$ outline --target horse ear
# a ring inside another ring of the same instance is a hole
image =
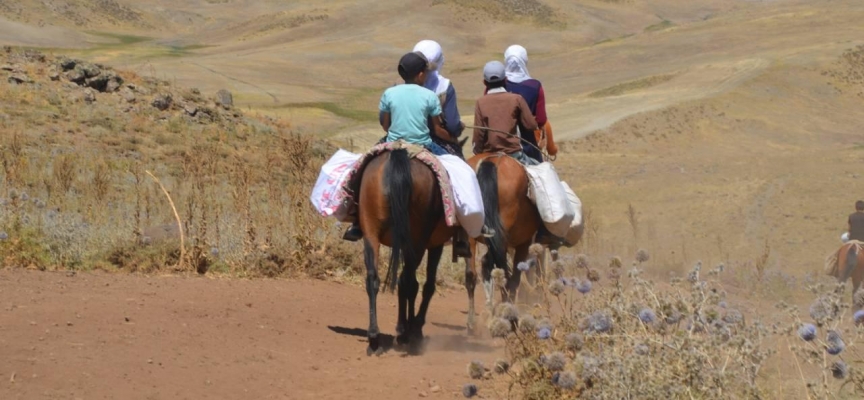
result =
[[[466,137],[460,140],[459,140],[458,144],[459,143],[460,148],[463,147],[468,140],[468,139],[467,135]]]

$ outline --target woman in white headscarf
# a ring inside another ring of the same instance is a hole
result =
[[[440,44],[432,40],[422,40],[414,46],[413,51],[422,53],[430,63],[430,70],[427,75],[427,79],[424,86],[435,93],[441,101],[443,125],[453,139],[453,142],[448,142],[432,134],[433,141],[445,148],[451,153],[462,157],[462,151],[453,144],[465,128],[461,121],[458,109],[456,92],[450,80],[440,74],[444,63],[444,56]]]
[[[538,124],[541,128],[536,131],[534,135],[528,134],[522,134],[524,139],[539,147],[544,144],[550,155],[557,155],[557,149],[552,138],[545,107],[545,94],[541,82],[531,77],[527,68],[528,58],[527,50],[523,46],[517,45],[512,45],[506,49],[504,54],[507,82],[505,87],[508,92],[520,94],[526,101]],[[525,154],[541,162],[543,161],[541,152],[531,145],[523,145]]]

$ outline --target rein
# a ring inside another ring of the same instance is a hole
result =
[[[514,137],[518,138],[521,141],[536,149],[540,152],[543,157],[545,161],[555,161],[544,149],[542,149],[518,135],[503,131],[486,127],[470,126],[466,125],[465,128],[470,129],[477,129],[495,132]]]

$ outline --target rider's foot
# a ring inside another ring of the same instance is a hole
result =
[[[535,238],[535,242],[549,247],[550,249],[554,248],[555,249],[559,248],[563,243],[562,239],[548,232],[548,231],[543,230],[538,232]]]
[[[453,245],[453,250],[456,257],[465,258],[470,258],[472,255],[468,243],[462,240],[454,240]]]
[[[483,225],[481,232],[481,236],[488,238],[494,237],[495,233],[496,233],[494,229],[492,229],[485,225]]]
[[[353,223],[343,235],[343,240],[355,242],[360,240],[363,236],[363,232],[360,228],[359,224]]]

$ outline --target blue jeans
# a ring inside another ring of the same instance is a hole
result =
[[[436,143],[433,142],[429,144],[424,146],[428,151],[437,156],[451,154],[446,149]]]

